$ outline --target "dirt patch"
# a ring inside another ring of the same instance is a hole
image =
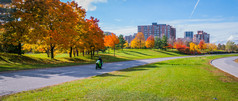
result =
[[[233,60],[238,63],[238,59]]]

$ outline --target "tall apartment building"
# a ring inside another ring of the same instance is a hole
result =
[[[166,38],[173,40],[173,42],[176,38],[176,29],[169,25],[163,24],[152,23],[152,25],[148,25],[138,26],[138,32],[142,32],[144,35],[145,37],[145,41],[150,35],[154,35],[152,36],[157,37],[162,38],[164,35],[168,37]]]
[[[198,43],[202,40],[204,40],[206,44],[207,43],[210,43],[210,34],[205,33],[207,32],[202,31],[198,31],[197,34],[195,34],[193,38],[193,42]]]
[[[189,41],[187,42],[193,41],[193,31],[187,31],[185,32],[184,33],[184,40]]]
[[[129,43],[131,43],[131,42],[135,37],[137,34],[138,33],[134,33],[134,35],[125,36],[125,40]]]

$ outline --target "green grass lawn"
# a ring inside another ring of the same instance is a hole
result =
[[[238,55],[215,55],[217,56],[198,57],[179,59],[172,60],[160,62],[156,63],[122,70],[104,74],[81,80],[78,80],[57,85],[36,90],[28,91],[20,93],[2,97],[0,100],[13,100],[17,101],[26,100],[89,100],[130,100],[128,101],[147,100],[149,101],[154,100],[193,100],[197,101],[212,100],[216,99],[220,101],[234,101],[238,99],[238,79],[217,69],[208,63],[213,59],[230,56],[238,56]]]
[[[68,54],[57,54],[55,58],[56,59],[49,59],[45,53],[35,54],[25,54],[21,56],[15,55],[17,54],[0,53],[0,72],[4,71],[23,70],[27,69],[44,68],[52,67],[67,66],[96,63],[95,62],[99,55],[101,56],[104,62],[110,62],[123,61],[140,59],[157,58],[168,57],[179,56],[183,56],[184,54],[177,53],[179,52],[175,50],[162,51],[147,49],[124,49],[123,51],[121,50],[116,50],[116,55],[114,58],[112,49],[108,54],[108,50],[106,53],[100,53],[93,58],[93,59],[88,55],[87,55],[83,57],[81,53],[80,56],[71,58],[70,59]]]

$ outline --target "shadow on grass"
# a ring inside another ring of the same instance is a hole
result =
[[[77,62],[85,62],[87,61],[79,58],[64,58],[70,61]]]
[[[122,75],[118,75],[107,73],[104,74],[95,76],[96,77],[130,77],[128,76]]]
[[[20,57],[20,55],[12,54],[8,54],[0,53],[1,57],[0,55],[0,61],[4,61],[8,63],[12,63],[10,62],[16,63],[27,64],[31,63],[34,64],[38,63],[43,64],[44,63],[42,59],[36,59],[26,56],[21,55]],[[3,59],[6,58],[8,59]]]
[[[179,52],[177,51],[164,51],[158,50],[154,50],[154,51],[163,53],[164,54],[170,55],[173,56],[179,56],[179,54],[183,55]],[[172,54],[171,55],[171,53],[172,53]]]
[[[129,51],[135,53],[142,55],[148,56],[152,56],[141,52],[135,51]]]
[[[157,65],[168,65],[181,66],[181,65],[184,66],[189,66],[194,65],[192,66],[197,65],[203,65],[201,64],[188,64],[190,63],[182,64],[170,63],[154,63]]]
[[[150,68],[160,68],[158,66],[152,65],[147,65],[145,66],[141,66],[129,68],[121,70],[118,71],[123,72],[127,72],[140,71],[144,71],[149,69]]]

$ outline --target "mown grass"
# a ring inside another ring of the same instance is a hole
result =
[[[168,57],[179,56],[183,56],[183,54],[178,53],[176,50],[162,51],[146,49],[126,49],[122,50],[118,50],[116,51],[116,55],[114,58],[112,49],[108,54],[108,50],[106,53],[100,53],[91,59],[90,55],[81,56],[83,55],[81,53],[80,56],[71,58],[70,59],[68,54],[57,54],[54,60],[47,57],[47,55],[43,53],[35,54],[25,54],[21,56],[14,54],[4,53],[0,53],[0,72],[4,71],[23,70],[27,69],[46,68],[52,67],[69,66],[75,65],[88,64],[95,63],[95,60],[98,59],[98,56],[101,56],[104,62],[110,62],[123,61],[140,59],[157,58]]]
[[[25,100],[91,100],[126,100],[130,101],[145,100],[149,101],[154,100],[189,100],[202,101],[207,100],[234,101],[238,99],[238,79],[223,72],[210,65],[209,62],[213,59],[230,56],[238,56],[238,55],[217,55],[215,56],[199,57],[179,59],[172,60],[160,62],[152,64],[130,68],[101,75],[96,76],[86,79],[69,82],[65,83],[55,86],[48,87],[36,90],[28,91],[20,93],[2,97],[0,100],[14,100],[18,101]]]

